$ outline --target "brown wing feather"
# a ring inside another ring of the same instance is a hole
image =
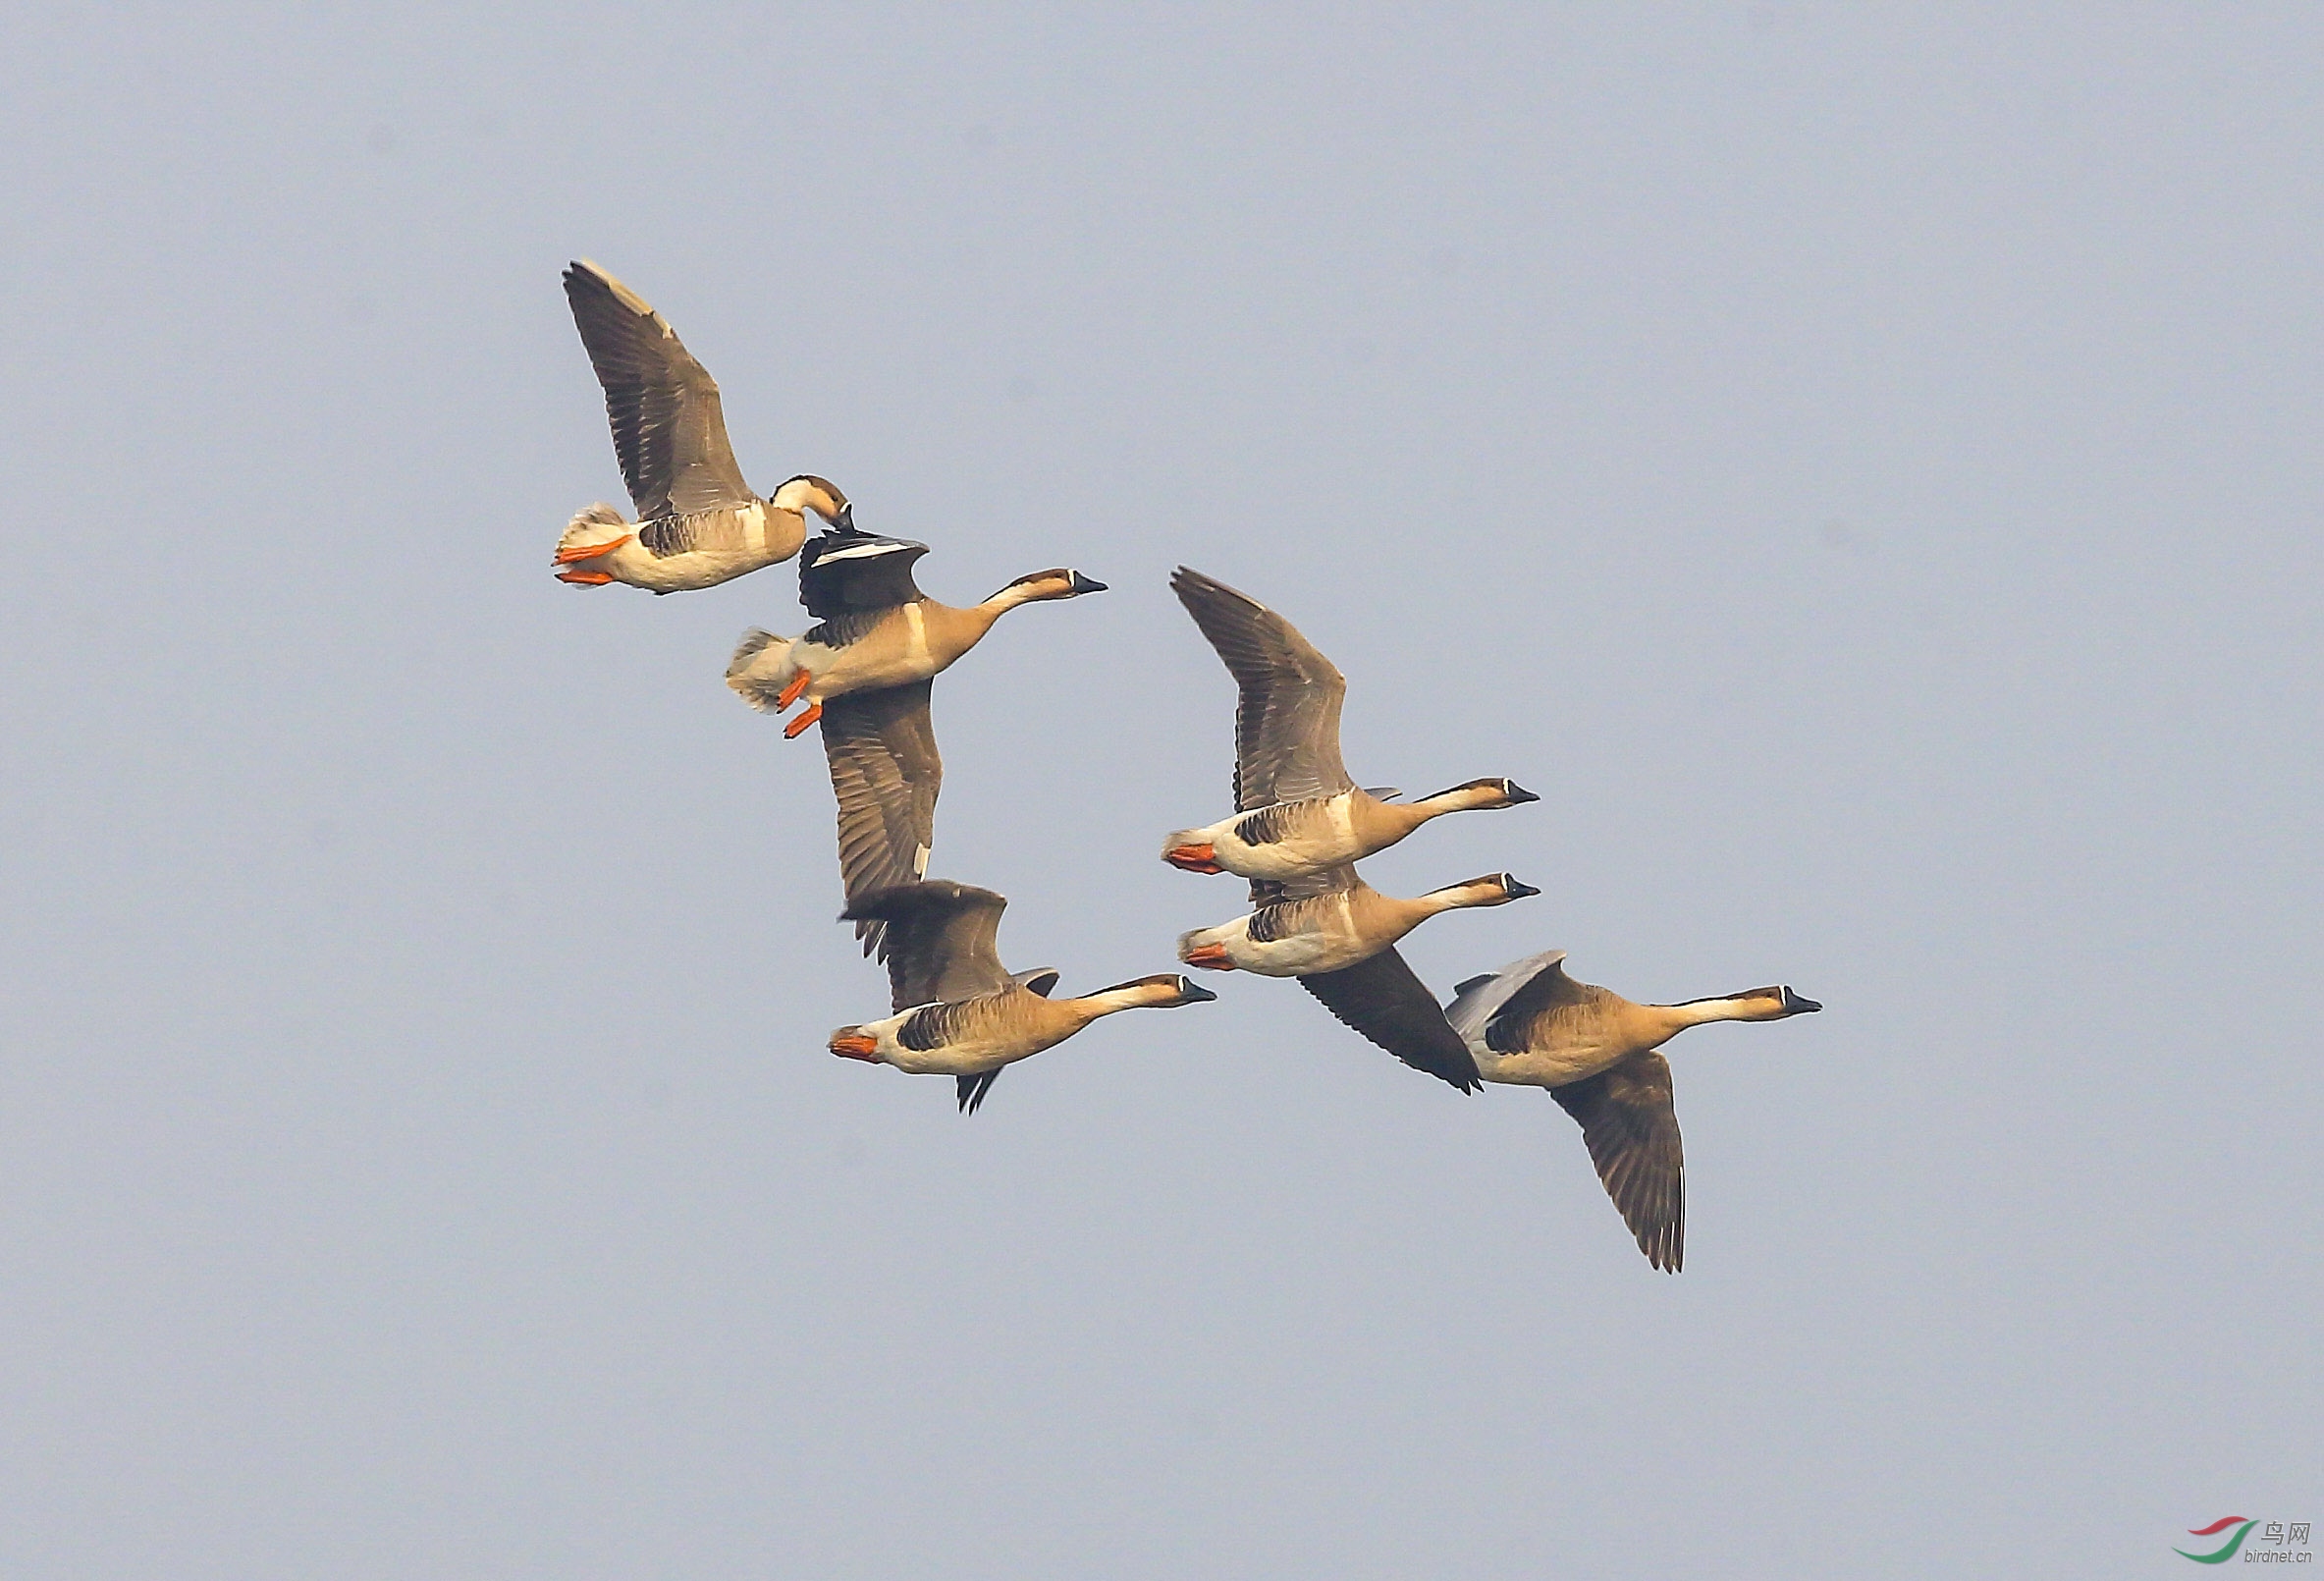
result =
[[[1234,793],[1237,810],[1338,793],[1354,788],[1340,756],[1339,726],[1346,681],[1339,672],[1283,618],[1235,589],[1182,566],[1173,574],[1171,587],[1236,681],[1239,689]]]
[[[1670,1067],[1659,1053],[1649,1050],[1632,1056],[1600,1074],[1549,1090],[1558,1103],[1581,1123],[1587,1148],[1606,1191],[1653,1268],[1676,1274],[1682,1266],[1685,1213],[1682,1143],[1674,1107]]]
[[[1415,1068],[1473,1093],[1482,1085],[1473,1057],[1448,1023],[1431,992],[1392,946],[1353,966],[1297,979],[1339,1020]]]
[[[931,681],[838,696],[825,703],[820,725],[838,809],[838,845],[843,887],[850,902],[874,891],[910,883],[924,877],[925,849],[933,844],[934,815],[942,781],[942,764],[930,715]],[[867,955],[880,950],[884,924],[868,919],[856,925]]]
[[[997,953],[997,929],[1007,900],[994,892],[947,881],[928,881],[876,891],[850,903],[841,920],[874,920],[886,923],[887,964],[892,984],[892,1008],[899,1010],[926,1004],[954,1004],[1014,987]]]
[[[669,515],[750,505],[756,498],[741,476],[729,443],[718,386],[686,350],[665,319],[624,285],[592,263],[570,264],[563,279],[574,319],[604,392],[620,464],[641,520]]]

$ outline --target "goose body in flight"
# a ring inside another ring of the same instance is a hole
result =
[[[928,550],[921,543],[852,532],[820,534],[799,563],[802,603],[819,623],[795,640],[757,629],[746,633],[727,670],[728,684],[754,708],[778,714],[804,697],[809,706],[786,724],[786,739],[819,721],[837,803],[841,879],[849,901],[925,876],[943,769],[931,717],[932,679],[976,643],[1001,614],[1024,603],[1071,598],[1106,586],[1063,568],[1019,577],[981,604],[958,610],[928,599],[913,582],[912,566]],[[882,926],[875,918],[857,923],[868,954],[878,948]]]
[[[560,580],[589,587],[620,581],[660,593],[706,588],[795,555],[805,539],[804,512],[811,511],[842,530],[852,523],[845,496],[826,479],[801,473],[762,500],[746,485],[731,452],[717,385],[653,307],[600,266],[582,259],[569,266],[563,279],[575,323],[602,386],[621,467],[639,517],[630,522],[612,505],[595,504],[574,516],[554,555]]]
[[[1585,1144],[1605,1189],[1652,1267],[1674,1274],[1682,1267],[1685,1218],[1683,1156],[1669,1066],[1659,1048],[1682,1030],[1716,1021],[1769,1021],[1816,1011],[1823,1007],[1781,985],[1672,1005],[1642,1005],[1565,974],[1562,950],[1532,956],[1459,984],[1444,1018],[1464,1041],[1484,1081],[1543,1087],[1582,1125]]]
[[[1051,999],[1059,974],[1050,967],[1010,974],[997,954],[997,928],[1007,901],[995,892],[945,881],[926,881],[876,892],[849,905],[842,920],[875,921],[886,927],[893,1016],[840,1028],[827,1042],[831,1053],[910,1072],[953,1075],[960,1111],[973,1114],[1001,1067],[1055,1046],[1105,1015],[1139,1008],[1167,1008],[1213,1001],[1217,997],[1178,974],[1163,974],[1133,980],[1076,999]]]
[[[1281,896],[1232,922],[1185,933],[1179,940],[1178,958],[1188,965],[1295,978],[1344,1023],[1413,1066],[1467,1091],[1476,1089],[1480,1073],[1463,1040],[1453,1033],[1428,991],[1393,946],[1428,917],[1456,908],[1494,906],[1540,893],[1506,874],[1487,875],[1409,900],[1383,896],[1344,867],[1285,887],[1257,882],[1254,897]]]
[[[1343,865],[1395,845],[1424,823],[1446,813],[1510,807],[1540,799],[1508,779],[1477,779],[1409,804],[1390,801],[1395,792],[1357,788],[1342,763],[1338,730],[1346,682],[1338,670],[1279,614],[1214,578],[1180,566],[1170,581],[1174,591],[1237,682],[1235,815],[1209,827],[1176,831],[1164,841],[1162,859],[1191,872],[1230,872],[1253,880],[1285,881]]]

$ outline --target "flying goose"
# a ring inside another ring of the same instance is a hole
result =
[[[757,629],[746,632],[727,671],[728,684],[755,709],[778,714],[804,696],[810,705],[785,726],[787,739],[820,721],[838,810],[839,854],[844,892],[850,900],[925,876],[943,766],[930,718],[931,679],[974,645],[1001,614],[1018,605],[1107,590],[1105,585],[1064,568],[1019,577],[980,604],[959,610],[931,601],[916,587],[911,569],[927,545],[852,531],[819,534],[800,562],[801,600],[819,624],[794,640]],[[880,924],[869,920],[858,925],[868,954],[879,945]]]
[[[1394,947],[1400,938],[1431,916],[1449,909],[1499,905],[1541,893],[1506,874],[1487,875],[1408,900],[1380,895],[1344,866],[1295,883],[1278,899],[1232,922],[1184,933],[1178,943],[1178,958],[1188,965],[1294,977],[1341,1021],[1411,1065],[1469,1092],[1477,1089],[1480,1071],[1462,1040],[1453,1033],[1433,1000]],[[1255,882],[1254,895],[1273,887]]]
[[[1412,803],[1394,803],[1395,790],[1357,789],[1340,759],[1339,725],[1346,681],[1337,669],[1279,615],[1231,587],[1182,566],[1172,574],[1171,587],[1237,681],[1235,816],[1206,828],[1176,831],[1164,842],[1163,860],[1189,871],[1233,874],[1256,880],[1286,881],[1347,863],[1390,846],[1432,818],[1456,811],[1505,808],[1540,799],[1508,779],[1475,779]]]
[[[591,587],[619,580],[659,593],[705,588],[793,556],[805,539],[804,511],[811,510],[842,530],[852,525],[849,503],[835,485],[809,473],[794,476],[764,500],[745,484],[730,446],[717,386],[658,312],[617,278],[585,259],[568,266],[563,280],[575,322],[605,394],[619,462],[640,518],[632,524],[613,506],[599,502],[575,514],[554,555],[560,580]]]
[[[883,1020],[838,1028],[827,1042],[831,1053],[911,1072],[954,1075],[960,1111],[974,1114],[1001,1067],[1055,1046],[1104,1015],[1139,1008],[1168,1008],[1216,1000],[1216,996],[1178,974],[1162,974],[1124,982],[1078,999],[1048,999],[1060,974],[1051,967],[1009,974],[997,954],[997,929],[1007,900],[992,891],[945,881],[926,881],[874,892],[849,905],[841,920],[876,921],[888,928],[888,966],[895,1014]]]
[[[1582,1126],[1585,1142],[1603,1186],[1653,1268],[1676,1274],[1682,1265],[1684,1228],[1683,1159],[1669,1065],[1658,1048],[1683,1029],[1715,1021],[1768,1021],[1821,1009],[1784,984],[1673,1005],[1642,1005],[1567,976],[1562,965],[1565,952],[1552,950],[1459,983],[1444,1017],[1463,1040],[1485,1081],[1544,1087]]]
[[[818,720],[836,697],[927,681],[974,646],[1001,615],[1026,603],[1066,599],[1106,590],[1108,585],[1061,567],[1017,577],[979,604],[958,609],[932,601],[915,585],[911,566],[929,550],[925,544],[849,530],[820,534],[800,563],[801,601],[820,624],[795,640],[755,629],[746,633],[728,670],[728,684],[760,711],[781,713],[804,696],[809,706],[785,725],[785,738],[794,737]]]

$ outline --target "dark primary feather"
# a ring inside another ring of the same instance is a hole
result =
[[[1300,983],[1345,1024],[1415,1068],[1446,1081],[1464,1091],[1474,1092],[1482,1085],[1474,1060],[1428,989],[1394,947],[1389,948],[1356,964],[1333,972],[1299,977]]]
[[[756,499],[741,476],[728,439],[718,388],[657,311],[594,264],[575,262],[564,274],[565,287],[576,325],[603,390],[621,467],[641,520],[671,515],[748,505]]]
[[[923,850],[933,844],[934,815],[942,781],[942,763],[930,715],[931,682],[924,681],[907,685],[840,695],[826,701],[820,723],[838,812],[838,847],[844,891],[851,903],[875,891],[910,883],[922,877]],[[867,955],[879,949],[886,924],[874,919],[856,923]]]
[[[1254,908],[1262,910],[1291,905],[1355,888],[1361,882],[1352,863],[1324,867],[1285,880],[1251,880],[1249,900]],[[1262,941],[1288,936],[1302,925],[1299,912],[1287,912],[1252,926],[1251,937]]]
[[[1636,1054],[1598,1075],[1551,1089],[1552,1096],[1582,1125],[1585,1142],[1601,1182],[1653,1268],[1674,1274],[1682,1266],[1685,1211],[1682,1143],[1674,1107],[1670,1067],[1660,1053],[1650,1050]]]
[[[886,889],[863,896],[842,913],[842,920],[875,920],[887,924],[886,949],[894,1010],[935,1003],[948,1004],[1005,990],[1014,985],[997,954],[997,928],[1007,900],[994,892],[947,881],[929,881]]]
[[[1340,757],[1339,723],[1346,682],[1340,673],[1284,619],[1239,591],[1182,566],[1173,574],[1171,586],[1239,685],[1234,801],[1239,811],[1278,802],[1333,795],[1354,788]]]
[[[850,617],[874,616],[925,597],[913,579],[912,567],[929,550],[921,543],[858,532],[825,531],[806,544],[799,561],[800,596],[809,614],[843,632],[833,645],[842,645],[869,626]]]
[[[1000,1070],[997,1069],[990,1071],[956,1077],[959,1110],[964,1114],[975,1114]]]

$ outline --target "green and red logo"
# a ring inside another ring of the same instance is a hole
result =
[[[2237,1528],[2225,1544],[2214,1552],[2204,1554],[2173,1549],[2182,1555],[2196,1562],[2208,1564],[2224,1563],[2236,1554],[2256,1521],[2232,1515],[2218,1519],[2205,1527],[2189,1530],[2189,1535],[2197,1537],[2213,1537],[2230,1527]]]

